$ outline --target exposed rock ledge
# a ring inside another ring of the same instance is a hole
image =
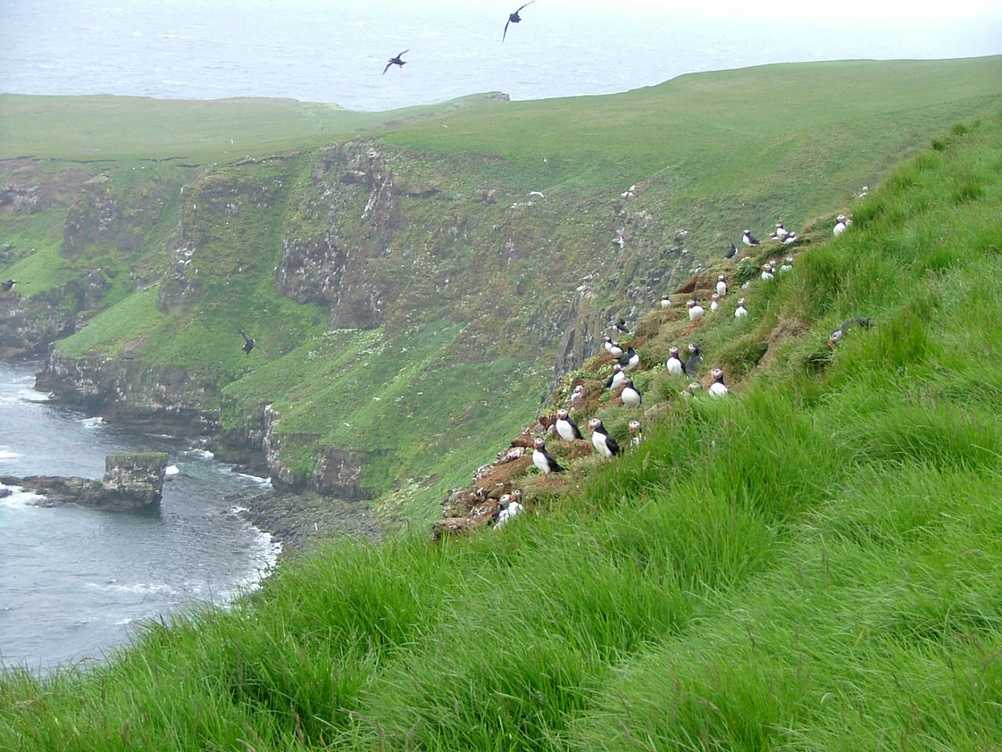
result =
[[[50,507],[68,504],[75,504],[108,511],[137,511],[158,505],[161,500],[168,455],[164,453],[126,453],[107,456],[103,481],[74,477],[35,476],[20,478],[10,476],[0,477],[0,483],[6,486],[16,486],[41,496],[34,505]]]

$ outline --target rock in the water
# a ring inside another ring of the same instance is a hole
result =
[[[51,507],[66,504],[75,504],[108,511],[136,511],[157,505],[161,500],[168,454],[155,453],[127,453],[112,455],[106,458],[106,469],[103,481],[74,477],[32,476],[24,478],[0,477],[0,483],[6,486],[18,486],[41,497],[34,505]]]

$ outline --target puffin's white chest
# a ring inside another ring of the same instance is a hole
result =
[[[716,301],[712,301],[710,305],[710,311],[713,312],[717,311],[719,307],[719,303]]]
[[[747,317],[748,313],[747,309],[741,306],[736,309],[734,314],[736,318],[740,318]]]
[[[722,397],[727,395],[729,391],[725,385],[719,382],[714,382],[708,390],[710,395],[711,396],[717,398]]]
[[[613,375],[611,386],[613,389],[620,385],[626,378],[625,372],[620,371]]]
[[[689,317],[690,321],[695,321],[699,320],[703,317],[704,313],[704,309],[700,306],[694,306],[689,309]]]
[[[838,236],[845,232],[846,226],[844,223],[840,222],[835,225],[833,231],[833,235]]]
[[[641,405],[641,395],[634,388],[627,387],[622,392],[620,396],[624,404],[631,407],[635,407]]]
[[[559,436],[566,441],[572,441],[575,437],[573,428],[569,421],[562,419],[558,419],[556,423],[556,429]]]
[[[524,507],[517,502],[511,502],[507,508],[500,511],[495,527],[501,527],[524,511]]]
[[[532,457],[533,459],[533,463],[537,469],[539,469],[541,473],[547,474],[551,472],[551,468],[547,459],[543,452],[534,449]]]
[[[722,297],[726,295],[727,291],[727,284],[723,281],[718,281],[716,285],[716,291],[718,295]]]
[[[666,364],[666,368],[669,374],[677,376],[684,374],[682,361],[675,357],[670,357]]]
[[[773,273],[764,270],[761,274],[761,279],[764,281],[771,281],[774,277]]]
[[[592,433],[592,442],[594,447],[602,456],[611,457],[612,453],[609,449],[606,443],[604,434],[596,432]]]

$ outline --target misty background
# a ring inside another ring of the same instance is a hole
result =
[[[774,0],[751,4],[729,2],[681,3],[628,0],[605,4],[588,0],[540,0],[523,12],[524,22],[512,28],[504,45],[500,39],[507,14],[521,2],[486,2],[374,0],[118,0],[4,0],[0,5],[0,91],[13,93],[139,95],[170,98],[281,97],[337,103],[347,108],[374,110],[438,101],[482,91],[503,91],[518,99],[606,93],[659,83],[679,74],[768,63],[856,58],[938,58],[979,56],[1002,52],[1002,6],[966,0],[933,9],[901,2],[869,3],[853,0],[825,7]],[[410,47],[409,66],[381,75],[386,58]]]

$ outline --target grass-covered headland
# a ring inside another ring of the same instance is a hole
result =
[[[749,319],[708,325],[706,357],[739,362],[733,342],[761,355],[727,400],[674,400],[639,448],[619,460],[582,467],[575,489],[537,504],[502,530],[434,545],[423,534],[375,546],[342,541],[283,567],[261,591],[226,612],[205,612],[169,625],[149,625],[137,645],[89,672],[66,671],[42,680],[17,672],[0,679],[0,748],[15,750],[763,750],[993,750],[1002,745],[1002,364],[1002,219],[1002,118],[955,127],[855,207],[851,231],[799,255],[793,271],[749,289]],[[875,319],[873,330],[853,332],[832,352],[824,343],[840,321],[859,313]]]

